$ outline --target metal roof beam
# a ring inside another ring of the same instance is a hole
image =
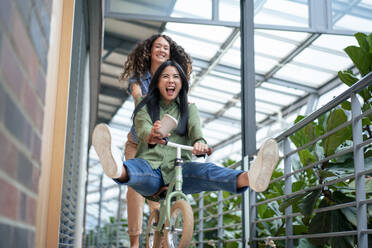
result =
[[[105,32],[104,35],[104,49],[109,51],[114,50],[118,50],[118,49],[122,50],[126,52],[130,52],[132,49],[140,40],[134,39],[130,37],[119,36],[119,35],[107,32]]]
[[[114,97],[119,98],[125,100],[127,99],[128,95],[128,93],[124,90],[120,90],[119,88],[115,87],[109,85],[101,84],[100,94],[108,95]]]
[[[321,35],[319,34],[312,34],[303,42],[285,57],[279,61],[279,63],[266,73],[265,74],[263,78],[257,82],[258,85],[262,84],[264,81],[268,81],[269,79],[273,77],[274,74],[278,71],[285,65],[292,61],[293,58],[295,57],[310,45]]]
[[[203,79],[203,78],[211,72],[219,62],[221,59],[233,44],[239,36],[240,32],[238,28],[235,28],[229,36],[225,41],[220,47],[220,49],[218,49],[216,53],[209,62],[209,63],[208,67],[199,72],[194,79],[190,89],[191,92]]]

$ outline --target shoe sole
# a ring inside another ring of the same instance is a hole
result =
[[[100,124],[95,127],[93,133],[92,140],[92,144],[94,147],[98,156],[105,174],[109,177],[116,178],[120,177],[121,172],[119,170],[118,165],[113,156],[111,148],[111,134],[109,128],[106,124]]]
[[[256,182],[260,182],[259,184],[255,183],[252,184],[251,187],[254,191],[258,192],[262,192],[266,190],[268,188],[271,178],[273,172],[277,164],[279,159],[278,150],[278,146],[275,140],[271,139],[270,139],[266,141],[265,141],[260,150],[262,154],[260,155],[262,159],[262,163],[258,174],[254,180],[251,181]]]

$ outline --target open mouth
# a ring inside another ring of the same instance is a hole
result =
[[[169,87],[168,88],[167,86],[166,91],[168,95],[173,95],[175,91],[175,87],[173,86]]]

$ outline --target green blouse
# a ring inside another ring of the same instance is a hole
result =
[[[174,175],[174,162],[176,158],[176,148],[166,146],[159,144],[152,148],[148,148],[147,138],[152,128],[153,124],[150,115],[148,114],[146,105],[135,115],[135,125],[138,137],[138,145],[135,157],[147,160],[153,169],[161,168],[163,179],[165,184],[169,184]],[[194,104],[189,104],[189,116],[186,136],[179,136],[174,129],[169,137],[169,141],[185,145],[189,145],[191,146],[198,141],[206,143],[203,137],[200,124],[200,120],[197,108]],[[178,107],[178,101],[173,101],[166,106],[165,101],[161,100],[160,103],[160,120],[164,114],[168,114],[180,121],[180,115]],[[182,158],[184,162],[190,162],[192,157],[191,151],[186,151],[182,150]],[[143,98],[138,98],[136,105],[140,102]]]

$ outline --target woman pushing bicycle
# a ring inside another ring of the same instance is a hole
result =
[[[262,146],[248,172],[221,167],[211,163],[191,162],[192,154],[198,155],[205,154],[208,150],[208,145],[203,137],[197,108],[194,103],[189,105],[187,95],[189,88],[188,80],[181,66],[172,60],[168,60],[159,66],[150,84],[147,96],[136,101],[136,106],[133,115],[139,142],[135,158],[123,162],[119,153],[111,143],[112,139],[108,126],[104,124],[97,125],[93,133],[93,145],[97,153],[104,171],[106,175],[112,178],[118,183],[130,186],[144,196],[152,196],[163,186],[169,184],[174,175],[174,162],[176,158],[174,148],[163,145],[167,143],[159,131],[161,126],[160,118],[165,114],[169,114],[179,121],[176,129],[167,134],[169,141],[180,144],[193,146],[193,150],[184,152],[182,156],[183,161],[182,174],[183,179],[182,190],[185,194],[191,194],[208,191],[222,190],[235,193],[242,193],[249,187],[258,192],[266,190],[269,184],[271,176],[279,157],[277,143],[272,139],[267,140]]]

